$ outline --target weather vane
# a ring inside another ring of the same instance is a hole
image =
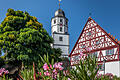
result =
[[[61,0],[59,0],[59,7],[60,9],[60,4]]]

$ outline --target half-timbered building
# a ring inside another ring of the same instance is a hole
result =
[[[80,54],[81,52],[85,54],[91,55],[92,56],[96,56],[96,57],[98,61],[98,65],[101,65],[102,66],[99,72],[102,74],[107,73],[111,73],[120,77],[120,52],[119,48],[120,50],[120,45],[118,40],[114,37],[106,32],[103,28],[98,25],[91,17],[89,17],[80,35],[71,52],[69,56],[70,56],[71,66],[73,66],[79,63],[80,58]],[[84,58],[84,55],[83,56]]]

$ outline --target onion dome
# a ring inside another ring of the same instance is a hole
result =
[[[63,10],[59,9],[55,12],[55,16],[64,17],[65,17],[65,14]]]

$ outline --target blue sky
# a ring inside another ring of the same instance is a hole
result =
[[[109,33],[110,33],[114,36],[119,40],[120,38],[120,24],[119,26],[120,20],[120,0],[62,0],[61,3],[61,9],[63,9],[66,15],[66,16],[69,20],[69,26],[70,42],[70,51],[71,51],[81,32],[89,16],[89,13],[92,13],[91,17],[104,29]],[[16,10],[20,10],[29,12],[30,14],[31,15],[37,17],[38,21],[43,24],[45,29],[47,30],[50,35],[51,33],[51,19],[54,15],[54,13],[58,8],[58,0],[1,0],[0,3],[0,22],[2,22],[4,20],[5,16],[6,13],[8,8],[12,8]]]

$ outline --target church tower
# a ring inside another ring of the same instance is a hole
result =
[[[69,40],[68,25],[68,20],[65,16],[65,14],[63,10],[59,7],[60,8],[56,11],[54,16],[51,20],[51,30],[52,36],[54,40],[54,43],[52,44],[53,48],[60,48],[62,51],[62,57],[68,57],[69,51]],[[60,7],[60,2],[59,5]]]

